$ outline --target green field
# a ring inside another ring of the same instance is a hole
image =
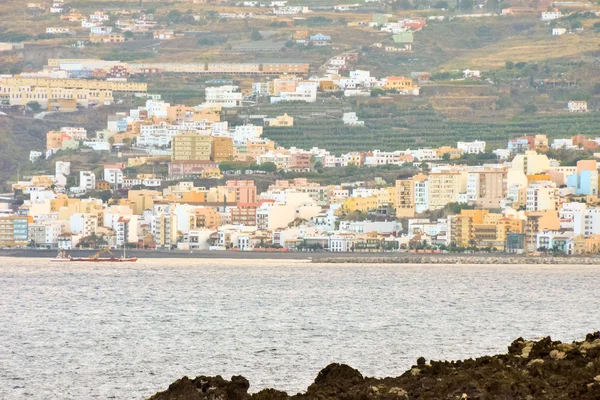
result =
[[[328,118],[296,119],[295,128],[265,128],[264,136],[275,141],[280,145],[286,147],[293,146],[306,149],[317,146],[338,154],[351,151],[388,150],[402,150],[421,147],[435,147],[443,145],[456,146],[457,141],[485,140],[488,144],[488,149],[505,148],[508,139],[524,135],[547,134],[550,139],[573,136],[580,133],[594,138],[600,128],[600,113],[574,114],[563,113],[524,115],[507,119],[503,122],[463,122],[447,119],[429,108],[405,110],[380,110],[362,107],[357,110],[359,118],[365,121],[365,127],[345,127],[340,119]],[[389,116],[382,115],[389,111]]]

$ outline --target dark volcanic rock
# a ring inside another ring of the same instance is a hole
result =
[[[508,348],[508,354],[483,357],[454,362],[432,361],[428,365],[423,357],[417,360],[417,365],[399,377],[378,379],[365,377],[358,371],[346,365],[332,364],[323,369],[305,393],[292,396],[273,389],[266,389],[254,394],[248,394],[249,383],[244,377],[234,376],[229,382],[220,377],[198,377],[193,380],[185,377],[171,384],[167,391],[156,394],[149,400],[334,400],[431,400],[454,399],[505,400],[600,400],[600,333],[587,334],[585,341],[569,344],[553,341],[549,336],[536,342],[517,339]]]

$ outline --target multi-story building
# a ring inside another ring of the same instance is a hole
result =
[[[0,78],[0,99],[6,99],[11,106],[24,106],[30,102],[36,101],[44,108],[50,109],[54,105],[66,100],[72,100],[77,106],[86,107],[104,104],[109,104],[114,102],[113,92],[147,93],[147,83],[140,83],[105,81],[82,79],[66,79],[32,78],[8,77],[10,78]]]
[[[449,203],[458,202],[460,194],[466,191],[466,173],[461,171],[449,170],[445,170],[441,171],[433,172],[428,176],[429,202],[429,209],[435,210],[443,208]]]
[[[551,210],[556,211],[557,209],[558,191],[554,182],[541,182],[539,183],[529,185],[526,192],[526,211],[544,211]]]
[[[523,233],[524,221],[522,220],[504,217],[500,214],[493,214],[486,210],[462,210],[460,214],[449,217],[450,243],[460,247],[495,248],[499,250],[503,250],[506,244],[508,233]]]
[[[206,102],[209,104],[221,105],[220,106],[225,108],[238,107],[242,105],[243,99],[243,94],[239,91],[239,87],[230,85],[215,87],[210,87],[206,88]]]
[[[172,214],[167,211],[163,212],[158,212],[152,216],[151,223],[151,232],[157,247],[158,248],[170,249],[176,245],[178,239],[177,230],[177,219],[176,215]]]
[[[96,186],[96,179],[95,174],[91,171],[80,171],[79,178],[79,187],[87,191],[88,190],[94,190]]]
[[[230,208],[230,218],[232,225],[257,226],[257,213],[258,203],[238,203],[238,205]]]
[[[24,216],[9,215],[7,216],[0,216],[0,246],[7,247],[24,246],[28,244],[28,229],[29,221],[28,217]]]
[[[235,202],[238,203],[248,204],[252,204],[256,203],[257,199],[257,190],[254,181],[248,180],[230,180],[226,182],[226,188],[234,190],[235,196]]]
[[[234,147],[232,138],[226,137],[213,137],[211,145],[211,159],[215,162],[232,161],[234,156]]]
[[[397,180],[395,186],[396,184],[396,193],[397,197],[396,202],[396,218],[411,218],[415,216],[415,206],[414,183],[413,179],[407,179],[405,180]]]
[[[204,135],[193,132],[186,132],[173,136],[172,141],[172,161],[209,161],[211,158],[211,146],[212,138],[208,135]]]
[[[104,180],[109,183],[109,185],[116,189],[122,187],[124,178],[122,169],[117,166],[110,166],[106,165],[108,166],[104,166]]]
[[[469,171],[467,175],[467,189],[466,187],[467,200],[471,203],[481,208],[500,208],[501,201],[505,199],[507,192],[507,170],[503,168],[497,168],[493,169],[486,168],[478,170]]]

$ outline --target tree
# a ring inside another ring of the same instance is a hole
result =
[[[524,62],[518,62],[513,66],[519,70],[523,69],[526,65],[528,63]]]
[[[127,31],[124,33],[124,37],[127,39],[133,39],[134,37],[134,36],[133,32],[129,31]]]
[[[515,65],[513,61],[506,61],[505,64],[505,66],[507,70],[511,70],[513,69]]]
[[[250,36],[251,40],[256,41],[262,40],[263,38],[262,34],[256,29],[253,29]]]
[[[277,166],[275,163],[271,162],[266,162],[260,165],[260,170],[264,171],[265,172],[276,172],[277,170]]]
[[[31,101],[26,104],[27,108],[31,110],[32,112],[37,113],[41,110],[41,105],[36,101]]]
[[[537,106],[536,106],[533,104],[528,104],[523,107],[523,109],[524,113],[531,114],[537,112]]]
[[[448,9],[449,5],[448,1],[442,0],[439,1],[433,5],[433,8],[440,9]]]
[[[314,170],[315,170],[319,173],[323,173],[323,163],[320,161],[316,161],[314,165]]]
[[[174,9],[174,10],[169,11],[168,15],[167,13],[167,18],[170,22],[175,23],[179,22],[182,16],[182,13],[179,11]]]

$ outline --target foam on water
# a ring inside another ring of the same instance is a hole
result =
[[[600,269],[594,266],[489,266],[315,265],[295,261],[191,260],[143,260],[133,265],[55,264],[40,260],[0,258],[0,399],[144,399],[184,375],[243,375],[250,380],[252,392],[268,386],[292,392],[305,390],[322,367],[332,362],[345,362],[369,376],[400,375],[421,356],[431,359],[457,359],[506,351],[506,346],[518,336],[532,338],[547,335],[568,342],[600,328],[600,303],[597,299],[600,282]]]

